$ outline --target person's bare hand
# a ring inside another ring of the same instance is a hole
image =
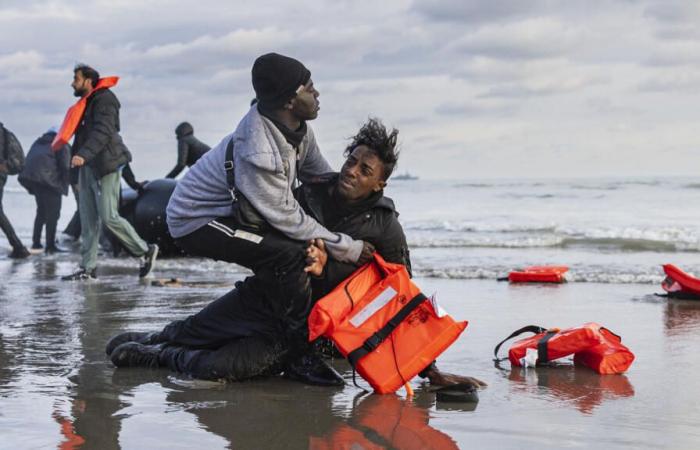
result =
[[[314,276],[321,276],[327,262],[328,256],[325,247],[325,242],[321,239],[315,239],[310,241],[306,251],[306,261],[307,265],[304,269],[304,271]]]
[[[80,167],[84,165],[85,163],[85,159],[82,157],[78,155],[74,155],[71,160],[71,167]]]
[[[358,260],[357,259],[357,264],[361,266],[369,262],[373,259],[373,255],[376,250],[374,246],[370,242],[363,241],[363,248],[360,256]]]

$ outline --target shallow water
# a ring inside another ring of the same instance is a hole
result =
[[[693,353],[700,343],[700,302],[669,300],[652,296],[659,289],[645,284],[572,283],[556,286],[513,286],[489,280],[416,279],[426,293],[438,292],[439,301],[454,317],[471,321],[465,333],[438,361],[442,369],[475,376],[489,383],[477,405],[441,403],[415,379],[416,397],[408,402],[403,394],[383,396],[367,395],[351,384],[347,363],[334,361],[349,383],[342,389],[311,387],[277,378],[237,384],[200,383],[164,370],[130,369],[115,370],[104,355],[105,340],[121,330],[151,330],[196,311],[228,288],[156,287],[136,279],[136,259],[105,260],[99,281],[84,284],[59,282],[55,276],[73,269],[77,254],[66,258],[36,257],[20,262],[0,260],[0,395],[0,429],[3,448],[87,448],[254,448],[553,448],[697,448],[700,444],[697,373],[700,363]],[[638,357],[626,375],[600,377],[588,369],[568,367],[511,371],[507,361],[500,369],[491,362],[493,346],[510,332],[526,324],[566,327],[596,320],[619,334]],[[193,281],[233,281],[241,276],[224,271],[225,265],[209,265],[207,271],[191,272],[178,263],[164,260],[156,276],[180,277]],[[189,266],[199,266],[200,260],[189,260]]]

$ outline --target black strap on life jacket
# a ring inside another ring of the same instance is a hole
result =
[[[424,294],[419,293],[399,310],[383,327],[368,338],[365,341],[360,347],[348,353],[347,358],[354,370],[359,360],[377,348],[400,324],[414,309],[428,298]]]
[[[224,167],[226,174],[228,188],[231,196],[232,202],[237,202],[237,192],[235,184],[234,162],[233,153],[234,147],[233,138],[231,138],[226,147]]]
[[[526,332],[530,332],[534,334],[538,334],[543,333],[547,331],[547,329],[539,326],[529,325],[516,330],[512,333],[506,338],[497,344],[494,350],[494,361],[497,362],[508,359],[509,358],[503,358],[499,359],[497,355],[501,345],[510,339],[520,335],[521,334]]]
[[[539,340],[537,345],[538,357],[537,364],[540,365],[545,364],[549,362],[547,347],[547,344],[550,339],[558,333],[558,331],[550,331],[548,330],[544,336]]]

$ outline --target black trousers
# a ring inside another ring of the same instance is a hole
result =
[[[149,342],[165,344],[159,355],[159,365],[202,379],[216,379],[223,378],[235,381],[240,381],[258,376],[279,373],[286,357],[294,352],[290,347],[289,331],[284,319],[276,316],[278,306],[265,297],[267,291],[257,277],[249,277],[245,281],[237,283],[237,287],[211,303],[197,313],[184,319],[171,322]],[[299,352],[302,346],[299,342],[295,347]]]
[[[2,200],[4,188],[7,180],[7,174],[0,174],[0,227],[6,236],[9,242],[13,249],[18,249],[23,248],[23,244],[15,233],[14,229],[5,214],[2,205]]]
[[[38,248],[41,244],[41,236],[44,225],[46,226],[46,247],[49,248],[55,247],[57,223],[59,219],[62,200],[61,194],[49,188],[41,186],[32,187],[33,194],[35,198],[37,206],[36,214],[33,231],[33,245]]]
[[[176,244],[190,255],[199,256],[235,263],[253,270],[255,277],[245,285],[255,291],[255,297],[264,302],[269,313],[277,319],[282,319],[289,333],[301,333],[299,340],[304,341],[306,334],[306,320],[312,305],[311,285],[309,275],[303,270],[306,265],[305,242],[293,240],[274,229],[260,231],[240,226],[234,218],[227,217],[216,220],[190,234],[176,240]]]

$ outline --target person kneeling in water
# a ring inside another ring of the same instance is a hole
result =
[[[106,352],[117,367],[165,367],[202,379],[224,379],[236,381],[283,372],[287,377],[311,384],[343,385],[343,378],[316,355],[306,343],[308,336],[306,320],[313,304],[356,270],[356,265],[326,257],[322,240],[314,240],[315,246],[300,242],[299,251],[306,252],[313,297],[305,303],[287,301],[289,294],[281,291],[272,294],[257,275],[246,278],[231,291],[188,318],[172,322],[158,333],[123,333],[113,338],[107,345]],[[347,158],[339,174],[330,174],[303,185],[296,192],[299,203],[307,213],[329,229],[371,243],[385,260],[405,265],[410,272],[410,260],[405,236],[392,200],[383,196],[383,189],[397,161],[396,143],[397,131],[388,132],[379,121],[372,119],[360,129],[345,152]],[[432,363],[421,375],[438,384],[464,383],[479,387],[486,385],[477,379],[441,373]]]

